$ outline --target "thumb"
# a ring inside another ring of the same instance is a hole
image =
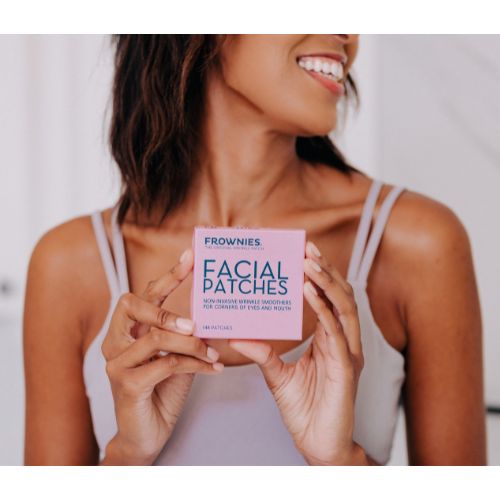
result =
[[[229,339],[228,343],[233,349],[247,357],[259,365],[268,386],[272,392],[284,382],[286,373],[285,364],[274,350],[271,345],[264,341],[254,340]]]

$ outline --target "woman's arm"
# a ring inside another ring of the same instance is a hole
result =
[[[433,200],[410,192],[404,199],[405,209],[400,211],[399,218],[405,216],[404,226],[413,228],[407,236],[406,248],[397,259],[399,268],[408,270],[404,273],[404,284],[401,289],[402,313],[407,330],[406,367],[407,374],[404,389],[404,402],[406,418],[409,464],[429,465],[434,464],[486,464],[485,416],[483,389],[482,344],[481,313],[469,238],[461,222],[449,208]]]
[[[98,450],[93,432],[90,412],[82,376],[81,334],[82,330],[84,300],[82,291],[86,281],[84,260],[79,259],[81,252],[88,252],[90,237],[85,245],[81,245],[82,241],[91,230],[88,218],[74,220],[57,227],[45,234],[36,245],[29,264],[25,300],[23,333],[24,362],[26,395],[25,420],[25,440],[24,465],[83,465],[97,464]],[[100,276],[101,270],[97,267],[91,272]]]

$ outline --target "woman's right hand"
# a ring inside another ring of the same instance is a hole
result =
[[[127,464],[151,464],[161,451],[171,434],[190,389],[195,373],[217,374],[222,370],[223,364],[214,362],[218,359],[219,353],[198,337],[193,336],[193,322],[189,319],[183,318],[161,307],[166,298],[191,272],[193,264],[193,252],[188,248],[182,255],[178,263],[164,276],[150,283],[140,296],[130,293],[121,296],[113,313],[107,334],[102,344],[101,350],[106,360],[106,372],[111,383],[118,430],[106,448],[106,461]],[[160,355],[160,351],[167,351],[167,355]]]

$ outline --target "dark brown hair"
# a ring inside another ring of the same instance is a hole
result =
[[[162,207],[162,219],[183,201],[194,172],[200,134],[199,125],[203,110],[207,73],[211,68],[220,64],[218,53],[226,35],[112,35],[112,43],[116,44],[115,53],[111,124],[109,140],[112,154],[121,172],[122,190],[119,202],[118,221],[122,223],[127,211],[130,207],[136,216],[145,213],[149,216],[153,208]],[[350,172],[356,169],[350,165],[328,136],[296,137],[296,152],[299,157],[314,164],[323,163],[344,172]],[[346,83],[346,96],[353,92],[358,104],[358,93],[354,80],[348,75]]]

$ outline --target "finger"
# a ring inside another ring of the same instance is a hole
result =
[[[158,279],[150,281],[142,292],[141,297],[146,300],[158,306],[163,307],[163,303],[171,292],[181,284],[184,279],[188,276],[193,266],[193,253],[191,248],[187,248],[181,255],[178,262],[169,271],[169,272]],[[136,337],[143,337],[149,330],[149,325],[138,325]]]
[[[229,339],[228,343],[233,349],[247,357],[259,365],[268,386],[273,393],[281,386],[286,378],[286,365],[277,354],[270,344],[264,341],[254,340]]]
[[[152,328],[148,334],[138,339],[132,344],[119,356],[113,361],[117,364],[126,368],[132,368],[139,365],[161,351],[194,357],[210,363],[216,362],[219,357],[218,351],[212,347],[207,345],[200,337],[188,336],[168,331]]]
[[[351,285],[347,284],[349,292],[324,268],[318,264],[318,262],[310,258],[306,258],[304,267],[306,275],[320,288],[331,303],[335,312],[335,315],[340,322],[351,352],[358,356],[361,352],[361,337],[357,305]]]
[[[131,293],[124,293],[118,300],[112,316],[111,323],[110,334],[106,336],[100,349],[107,360],[115,357],[125,350],[135,339],[131,331],[137,322],[162,329],[168,329],[186,335],[193,333],[194,326],[193,322],[187,318],[182,318],[175,314],[159,307]]]
[[[325,329],[318,317],[313,334],[313,341],[312,343],[322,356],[328,357],[329,353],[328,348],[328,334]]]
[[[335,317],[332,310],[318,294],[310,281],[304,282],[304,295],[313,310],[317,315],[320,322],[325,330],[328,343],[331,347],[329,354],[333,356],[343,363],[349,363],[351,358],[348,345],[340,323]],[[321,347],[321,339],[318,339],[318,346]]]
[[[178,262],[163,276],[156,280],[150,281],[141,295],[144,299],[157,305],[161,305],[171,292],[181,284],[183,280],[187,277],[192,269],[194,260],[193,252],[191,248],[188,248],[182,253]]]
[[[331,337],[326,331],[319,318],[313,333],[313,339],[310,345],[312,348],[311,355],[314,359],[317,372],[321,379],[325,373],[330,373],[336,369],[338,369],[335,364],[331,363],[331,359],[337,359],[338,355],[335,351],[330,338]]]
[[[225,366],[220,362],[210,363],[190,357],[171,353],[147,364],[133,369],[127,375],[126,380],[126,384],[130,391],[139,394],[143,394],[149,387],[151,390],[159,383],[174,374],[185,373],[200,373],[213,374],[220,373]]]
[[[349,292],[349,288],[350,284],[346,281],[338,270],[332,265],[327,260],[320,252],[318,248],[311,240],[306,243],[306,257],[310,258],[315,261],[324,269],[330,273],[340,284],[346,292]]]
[[[125,331],[129,331],[136,321],[150,326],[172,331],[183,334],[191,334],[194,330],[194,324],[191,319],[182,317],[170,311],[155,305],[131,293],[127,293],[122,296],[120,302],[117,306],[123,312],[118,323]]]
[[[328,333],[322,323],[318,320],[312,344],[313,348],[313,355],[319,380],[325,379],[336,382],[342,381],[347,382],[352,381],[356,373],[356,369],[355,358],[351,356],[348,350],[346,350],[346,356],[339,355],[337,344],[333,340],[333,336]],[[346,343],[344,338],[344,344]]]

